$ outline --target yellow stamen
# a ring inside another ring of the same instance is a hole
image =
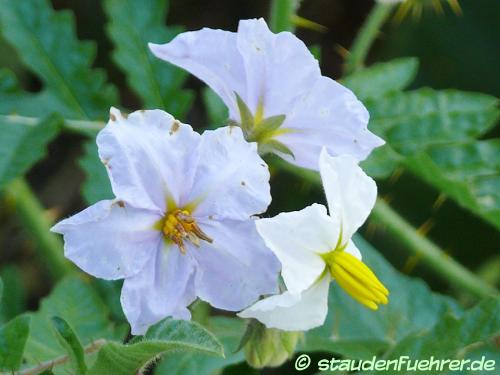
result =
[[[340,248],[323,255],[323,259],[327,262],[331,275],[344,290],[354,299],[365,306],[373,310],[378,310],[378,304],[387,304],[389,292],[374,274],[369,267],[352,255]]]
[[[164,234],[165,238],[171,241],[177,245],[182,254],[186,254],[185,240],[189,241],[197,247],[200,247],[200,239],[212,243],[213,241],[210,237],[201,230],[194,219],[187,210],[175,209],[165,217],[163,222],[162,231]]]

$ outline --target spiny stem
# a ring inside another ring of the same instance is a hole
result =
[[[345,63],[345,74],[350,74],[362,68],[367,55],[371,46],[377,37],[382,26],[390,15],[393,8],[392,4],[375,3],[368,16],[364,22],[355,39],[349,53]]]
[[[397,239],[403,244],[402,249],[419,256],[422,263],[434,270],[436,274],[451,285],[461,288],[473,295],[480,298],[499,295],[498,291],[492,286],[470,271],[452,258],[430,240],[422,235],[409,223],[386,203],[383,199],[378,199],[372,212],[369,218],[384,228],[392,237]],[[281,170],[286,170],[317,185],[321,184],[319,175],[315,172],[299,168],[280,160],[275,160],[274,165],[278,166]]]
[[[51,223],[46,216],[43,208],[28,184],[24,179],[20,178],[9,183],[5,188],[6,199],[14,204],[19,217],[25,227],[31,234],[40,252],[40,256],[48,269],[51,276],[55,281],[70,273],[74,270],[68,261],[64,258],[63,251],[63,245],[61,239],[50,231]]]
[[[11,373],[4,373],[0,374],[1,375],[34,375],[39,374],[42,372],[67,363],[70,359],[69,355],[65,355],[48,361],[43,362],[38,365],[34,367]],[[108,342],[104,339],[101,339],[94,341],[85,347],[84,348],[85,354],[90,354],[97,351]]]
[[[288,31],[294,31],[293,17],[299,6],[301,0],[273,0],[271,4],[270,21],[270,26],[271,30],[275,32]]]

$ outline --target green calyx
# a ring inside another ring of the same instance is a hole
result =
[[[264,118],[264,111],[262,102],[261,100],[254,115],[246,104],[237,93],[235,93],[240,114],[240,123],[233,122],[231,125],[236,125],[241,127],[244,133],[246,140],[250,142],[257,142],[259,154],[263,155],[268,153],[277,152],[295,157],[293,153],[285,144],[275,139],[276,136],[290,132],[292,130],[281,127],[287,117],[283,114]]]

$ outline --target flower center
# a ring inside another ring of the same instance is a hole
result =
[[[194,219],[187,210],[176,209],[168,214],[165,218],[162,229],[165,237],[177,245],[183,255],[186,253],[185,242],[187,240],[194,244],[196,247],[200,247],[200,239],[211,243],[214,241],[201,230]]]
[[[323,257],[328,265],[331,275],[346,292],[353,298],[360,303],[371,309],[378,310],[378,304],[387,304],[389,292],[367,265],[349,253],[343,250],[334,250],[324,255]]]

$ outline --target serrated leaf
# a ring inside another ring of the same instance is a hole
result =
[[[0,370],[10,371],[18,370],[22,362],[24,349],[29,334],[30,324],[30,317],[26,315],[22,315],[17,317],[1,327],[0,328]]]
[[[153,56],[148,47],[148,42],[159,43],[167,43],[183,30],[179,27],[164,27],[168,2],[163,0],[105,0],[104,6],[109,22],[107,29],[109,36],[114,44],[113,59],[126,75],[127,81],[131,87],[141,98],[146,108],[160,108],[166,110],[175,117],[183,116],[191,105],[194,96],[192,91],[182,90],[182,86],[187,77],[186,72]]]
[[[324,325],[307,333],[304,345],[297,351],[326,351],[343,355],[349,358],[361,358],[366,359],[382,353],[413,332],[421,331],[438,322],[442,315],[449,312],[459,316],[462,312],[456,303],[450,298],[433,293],[423,281],[405,276],[396,271],[379,253],[358,235],[354,240],[362,254],[363,260],[377,275],[390,292],[388,304],[382,306],[376,311],[372,311],[362,306],[350,297],[333,281],[330,287],[328,316]]]
[[[51,317],[56,316],[63,318],[71,327],[80,340],[82,345],[86,346],[99,339],[115,339],[115,333],[109,319],[109,313],[104,303],[89,284],[76,277],[68,277],[59,282],[48,297],[42,300],[40,309],[32,315],[31,331],[26,345],[25,356],[28,368],[41,362],[54,359],[66,354],[65,348],[60,344],[52,328]],[[52,371],[57,375],[67,373],[69,367],[65,365],[56,367]]]
[[[65,320],[56,316],[51,319],[53,327],[55,328],[56,336],[59,342],[65,349],[69,357],[73,372],[76,375],[84,375],[86,372],[86,367],[83,348],[75,332]]]
[[[105,117],[110,104],[117,101],[116,89],[105,83],[105,74],[100,70],[90,68],[95,54],[95,45],[89,42],[81,42],[76,38],[73,13],[66,11],[55,12],[48,0],[28,0],[18,1],[0,0],[0,20],[3,37],[16,49],[20,58],[27,67],[41,78],[44,84],[43,99],[47,105],[39,109],[40,113],[56,111],[69,118],[83,119],[88,118],[92,119]]]
[[[396,358],[406,355],[414,359],[427,359],[433,356],[437,358],[455,358],[460,354],[462,356],[469,346],[482,343],[488,340],[500,332],[500,299],[489,299],[483,301],[473,308],[469,310],[461,317],[457,317],[451,314],[445,314],[432,328],[413,333],[397,344],[392,349],[385,357],[389,359]],[[425,373],[440,373],[442,372],[429,370]]]
[[[430,146],[422,152],[406,159],[405,166],[418,176],[428,183],[434,186],[443,193],[451,197],[462,206],[481,216],[500,229],[500,139],[482,141],[471,141],[460,143],[453,143],[446,145]]]
[[[172,353],[161,361],[155,370],[155,374],[160,375],[198,375],[213,374],[217,371],[233,364],[239,363],[244,361],[244,356],[243,351],[236,351],[239,343],[244,333],[246,325],[245,321],[241,319],[222,317],[214,317],[209,320],[207,328],[216,335],[216,336],[224,346],[225,358],[199,353]]]
[[[138,373],[138,371],[165,354],[174,352],[185,351],[192,355],[196,352],[200,352],[218,356],[223,356],[223,348],[215,336],[201,326],[194,322],[182,321],[178,321],[167,318],[149,329],[143,339],[132,344],[126,345],[115,343],[109,343],[103,346],[99,352],[97,359],[92,368],[88,371],[88,375],[100,375],[106,373],[110,373],[118,375],[126,375]]]
[[[214,129],[221,126],[224,126],[227,122],[229,116],[228,109],[218,95],[213,92],[209,87],[204,87],[202,91],[202,97],[204,105],[206,110],[209,123],[208,128],[210,129]]]
[[[418,68],[418,59],[414,58],[400,58],[386,62],[374,64],[368,68],[358,71],[342,79],[342,84],[349,88],[357,95],[359,99],[364,100],[371,98],[380,98],[391,92],[400,91],[408,86],[415,78]]]
[[[98,154],[97,146],[95,140],[93,139],[88,141],[84,145],[84,156],[79,160],[79,164],[85,173],[86,177],[82,189],[82,193],[87,203],[92,204],[104,199],[112,199],[113,195],[106,169],[100,160]]]
[[[30,126],[25,126],[0,120],[0,189],[13,179],[24,174],[30,167],[44,156],[46,152],[46,146],[57,134],[62,121],[59,116],[51,115],[36,125]]]

